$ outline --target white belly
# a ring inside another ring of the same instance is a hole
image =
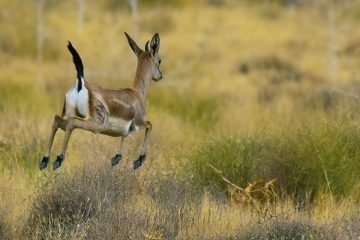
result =
[[[120,118],[110,117],[109,120],[109,124],[111,127],[118,128],[124,128],[128,133],[130,126],[132,122],[132,119],[131,121],[127,121]]]

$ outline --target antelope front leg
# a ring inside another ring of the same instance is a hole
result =
[[[40,170],[42,170],[46,168],[49,161],[51,150],[53,144],[54,138],[59,127],[63,129],[67,128],[66,127],[67,121],[61,118],[60,116],[56,115],[55,115],[54,119],[50,136],[48,146],[47,152],[46,153],[39,165]]]
[[[152,125],[150,121],[146,121],[145,126],[145,135],[143,144],[141,148],[141,153],[139,157],[136,161],[134,161],[133,165],[134,169],[136,169],[140,167],[145,160],[146,158],[146,151],[148,142],[148,138],[150,133],[152,129]]]
[[[122,154],[124,150],[124,146],[125,138],[126,137],[122,136],[121,139],[119,151],[119,153],[114,156],[111,161],[112,166],[113,166],[117,165],[120,161],[122,157],[121,152]]]

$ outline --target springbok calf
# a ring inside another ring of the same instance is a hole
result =
[[[121,137],[119,151],[111,160],[112,166],[118,164],[122,157],[125,137],[131,133],[139,130],[145,128],[145,136],[139,157],[134,163],[134,169],[140,168],[146,157],[146,151],[149,135],[152,128],[151,122],[145,119],[145,98],[151,79],[155,81],[160,81],[162,77],[160,66],[161,61],[158,54],[160,43],[160,39],[157,33],[145,45],[145,51],[141,50],[132,38],[125,32],[128,43],[138,59],[137,68],[133,88],[128,88],[115,90],[105,89],[86,82],[84,78],[82,60],[70,41],[67,46],[72,56],[77,72],[77,80],[75,86],[68,91],[65,97],[63,109],[61,116],[55,115],[51,132],[47,151],[40,164],[40,171],[47,167],[51,150],[56,132],[60,128],[65,131],[64,140],[61,151],[53,165],[54,170],[60,167],[64,160],[69,140],[73,130],[77,128],[114,137]]]

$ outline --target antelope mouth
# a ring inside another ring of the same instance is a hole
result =
[[[162,80],[162,76],[158,77],[160,78],[154,78],[152,79],[156,82],[160,82],[158,81]]]

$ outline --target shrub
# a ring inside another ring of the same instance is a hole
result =
[[[5,222],[5,215],[3,210],[1,210],[0,213],[0,239],[7,239],[8,234],[8,230],[7,226]]]
[[[335,238],[329,233],[325,230],[317,226],[313,223],[308,220],[295,220],[281,219],[275,221],[268,226],[263,225],[253,230],[253,232],[247,234],[241,239],[265,239],[270,240],[285,239],[298,240],[307,239],[311,240],[322,239],[331,239]]]
[[[82,226],[104,214],[108,209],[112,209],[114,205],[121,205],[135,192],[132,188],[135,176],[123,171],[121,173],[104,168],[97,169],[89,167],[82,171],[79,170],[76,175],[61,175],[53,182],[51,187],[41,192],[34,201],[24,234],[33,238],[42,238],[46,239],[50,237],[59,236],[62,238],[75,231]]]
[[[185,201],[186,190],[183,182],[178,182],[173,179],[159,178],[147,179],[150,183],[148,187],[143,181],[141,185],[136,171],[110,169],[106,167],[91,167],[85,167],[84,171],[78,170],[76,174],[63,174],[56,178],[51,187],[40,192],[34,202],[22,236],[27,239],[143,239],[145,234],[153,234],[158,233],[167,239],[174,239],[178,233],[180,226],[181,215]]]
[[[311,124],[296,127],[279,132],[275,132],[263,130],[255,134],[240,136],[223,136],[205,142],[188,155],[188,159],[185,169],[192,173],[194,182],[201,188],[208,186],[218,190],[225,189],[225,184],[214,171],[207,166],[208,163],[212,164],[234,183],[242,187],[255,180],[261,180],[278,179],[277,184],[283,193],[293,196],[300,197],[308,196],[313,197],[324,190],[328,191],[328,179],[332,194],[339,197],[349,194],[355,196],[352,192],[359,180],[360,172],[360,140],[359,129],[348,122],[329,122],[323,123],[315,121]]]

